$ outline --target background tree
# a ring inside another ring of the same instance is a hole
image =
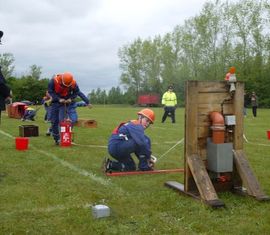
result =
[[[133,89],[136,91],[135,96],[143,92],[150,92],[155,91],[161,95],[163,90],[170,84],[175,85],[175,90],[180,100],[184,100],[184,82],[187,80],[223,80],[229,68],[234,65],[237,69],[237,79],[246,82],[246,88],[248,92],[254,91],[258,94],[261,105],[267,105],[269,98],[269,88],[267,78],[269,81],[269,61],[270,55],[269,50],[270,46],[269,33],[269,15],[270,9],[268,1],[260,0],[256,1],[250,0],[242,0],[235,2],[218,0],[206,2],[199,14],[185,21],[183,25],[177,25],[171,33],[168,33],[162,37],[158,36],[148,40],[138,39],[130,44],[125,46],[119,50],[120,66],[122,72],[120,80],[126,90]]]
[[[12,76],[15,66],[13,64],[15,60],[13,54],[9,53],[3,53],[5,54],[0,54],[0,62],[1,70],[5,78],[7,79]]]
[[[37,80],[39,80],[42,73],[42,67],[35,65],[31,65],[30,67],[30,71],[29,75],[33,78]]]
[[[124,98],[123,100],[123,95],[121,91],[120,87],[112,87],[108,93],[108,97],[107,95],[106,99],[108,102],[108,104],[121,104],[125,102]]]

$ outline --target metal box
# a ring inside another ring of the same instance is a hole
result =
[[[233,147],[232,143],[226,143],[216,144],[211,141],[211,138],[207,138],[207,169],[211,171],[219,173],[226,172],[232,172],[233,170]]]
[[[32,137],[39,136],[39,130],[38,126],[34,125],[22,125],[20,126],[19,127],[19,133],[20,137]]]
[[[236,119],[235,115],[225,115],[225,124],[228,125],[236,125]]]
[[[110,208],[108,206],[104,205],[94,205],[96,206],[92,206],[92,213],[94,218],[99,218],[106,217],[110,216]]]

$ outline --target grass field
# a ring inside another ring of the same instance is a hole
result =
[[[3,112],[0,131],[0,234],[169,234],[270,234],[270,202],[258,202],[252,198],[238,196],[228,192],[219,194],[220,199],[226,204],[226,208],[214,210],[191,198],[180,194],[164,186],[165,182],[169,180],[183,181],[183,174],[179,173],[114,177],[105,177],[101,170],[101,164],[104,156],[108,156],[106,146],[108,138],[112,130],[119,122],[136,118],[137,107],[109,106],[94,106],[92,110],[85,108],[78,108],[80,118],[95,119],[98,124],[98,128],[84,128],[78,127],[74,128],[76,146],[66,148],[55,146],[52,138],[44,136],[48,125],[43,121],[44,111],[40,109],[37,119],[34,123],[24,123],[17,119],[10,119]],[[252,119],[250,109],[244,124],[244,131],[249,143],[245,143],[244,148],[253,170],[266,194],[270,196],[270,142],[267,138],[266,132],[269,128],[270,110],[258,109],[258,118]],[[164,110],[160,108],[155,108],[157,122],[146,131],[152,140],[152,148],[154,155],[158,157],[163,156],[156,164],[156,169],[164,169],[183,168],[183,144],[171,148],[184,137],[184,109],[176,109],[176,124],[171,124],[169,120],[163,125],[160,120]],[[23,124],[34,124],[39,126],[40,137],[30,137],[30,145],[28,151],[16,151],[14,137],[19,136],[19,126]],[[90,206],[95,204],[105,204],[111,208],[111,217],[97,219],[93,218]]]

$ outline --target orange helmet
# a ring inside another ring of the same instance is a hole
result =
[[[236,70],[235,67],[230,67],[229,72],[229,73],[234,74]]]
[[[61,73],[62,83],[63,85],[67,87],[71,86],[73,81],[73,76],[70,72],[66,72],[62,74]]]
[[[143,109],[136,114],[141,115],[147,118],[152,122],[150,123],[154,123],[155,119],[155,113],[150,109],[147,108]]]

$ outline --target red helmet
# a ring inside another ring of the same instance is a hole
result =
[[[150,109],[146,108],[141,110],[136,114],[141,115],[147,118],[152,122],[150,123],[154,123],[155,119],[155,113]]]
[[[62,74],[61,73],[62,83],[63,85],[67,87],[71,86],[73,81],[73,76],[70,72],[66,72]]]

